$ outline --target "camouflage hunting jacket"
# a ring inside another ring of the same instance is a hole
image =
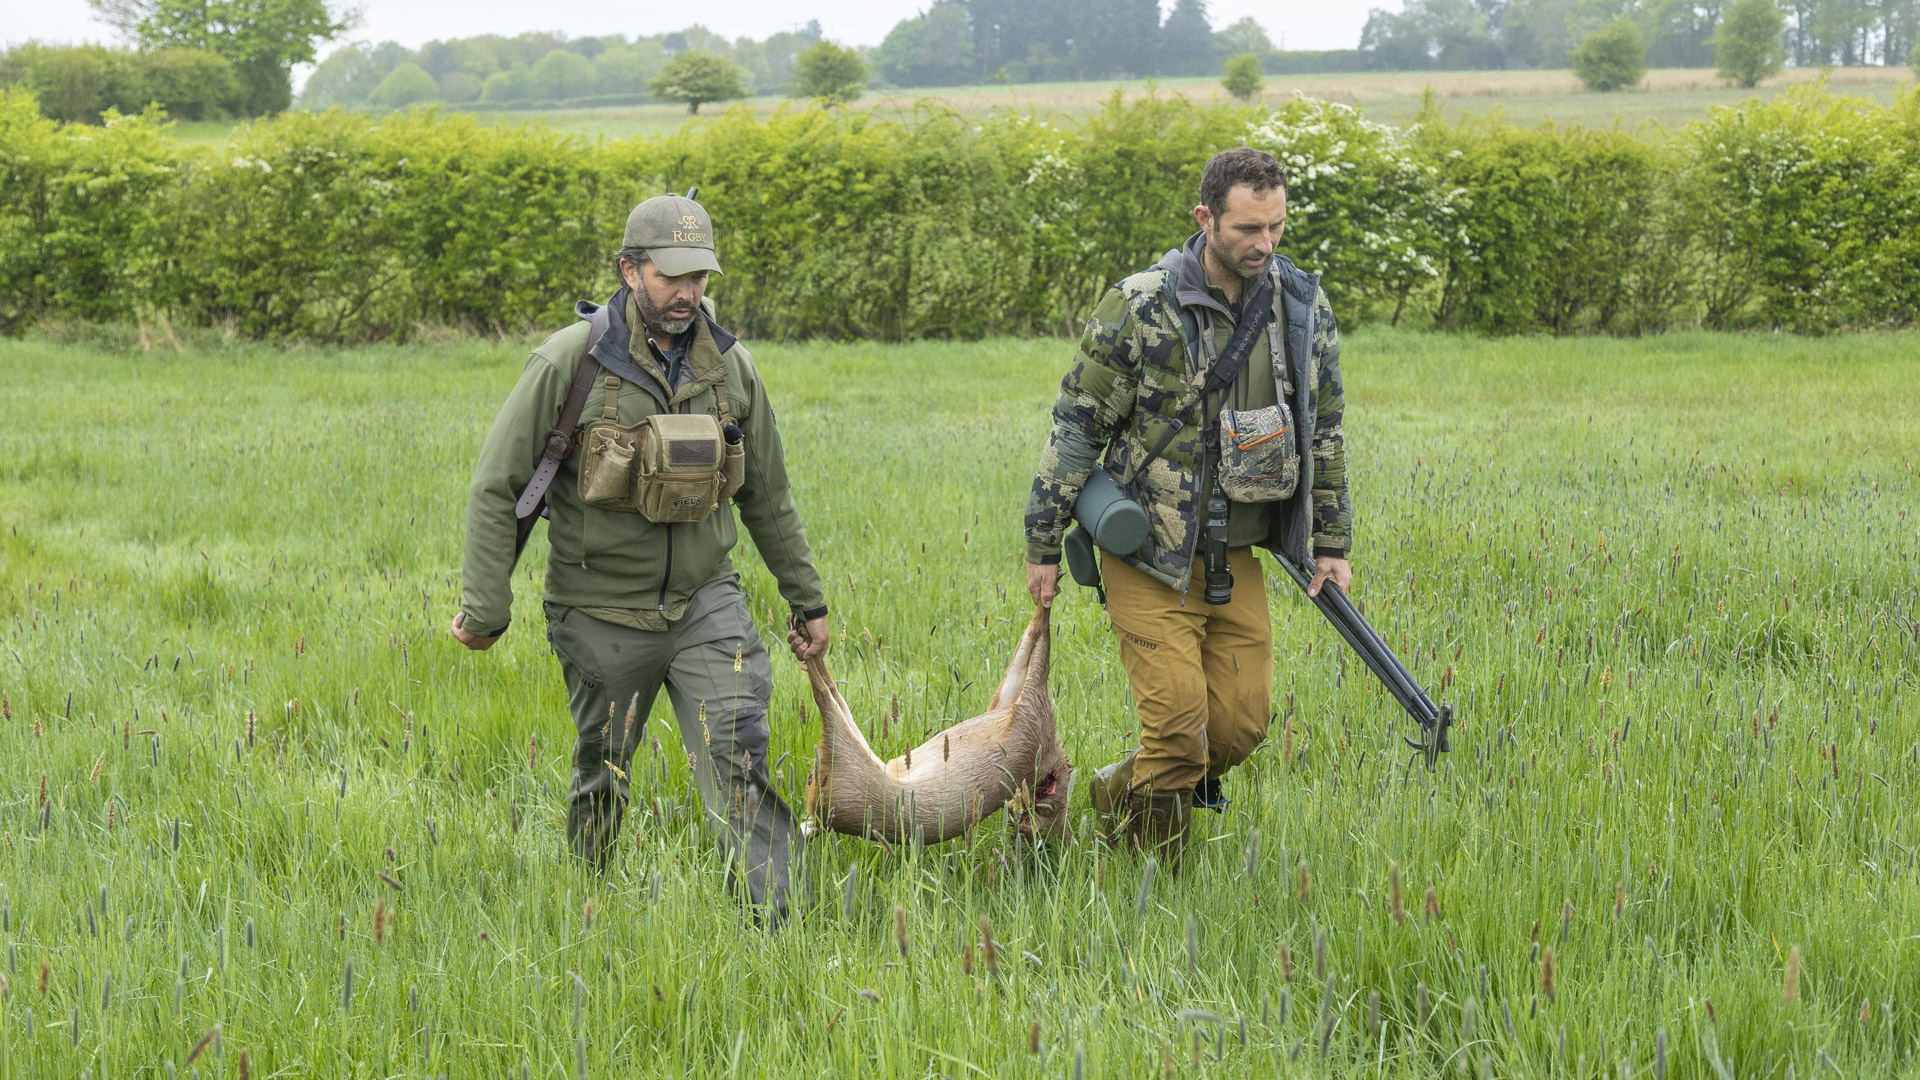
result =
[[[1215,458],[1206,447],[1205,432],[1218,400],[1201,401],[1202,366],[1196,308],[1207,302],[1203,274],[1195,290],[1200,235],[1147,270],[1112,286],[1095,308],[1053,409],[1053,427],[1042,454],[1026,510],[1027,560],[1036,564],[1058,563],[1075,504],[1093,467],[1104,467],[1127,494],[1147,508],[1152,530],[1142,548],[1124,561],[1178,591],[1187,589]],[[1283,349],[1256,346],[1239,378],[1271,377],[1289,389],[1288,404],[1297,421],[1301,474],[1294,496],[1274,505],[1264,546],[1310,571],[1316,555],[1346,557],[1352,548],[1352,519],[1342,427],[1344,405],[1337,326],[1319,279],[1276,254],[1268,266],[1275,278],[1276,318],[1270,327],[1284,335]],[[1284,370],[1268,372],[1267,357]]]

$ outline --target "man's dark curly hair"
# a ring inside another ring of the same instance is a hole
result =
[[[1240,147],[1219,153],[1210,158],[1204,167],[1199,194],[1200,200],[1216,218],[1224,212],[1229,191],[1237,185],[1248,185],[1257,195],[1279,188],[1284,194],[1286,183],[1284,171],[1275,157],[1267,152],[1249,147]]]

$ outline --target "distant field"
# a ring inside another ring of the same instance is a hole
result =
[[[1205,814],[1178,878],[1095,844],[1085,795],[1074,792],[1074,846],[1036,855],[989,820],[970,841],[914,851],[831,835],[810,846],[813,892],[796,924],[769,938],[744,927],[728,896],[664,708],[647,727],[620,857],[605,880],[560,855],[571,726],[539,611],[544,529],[517,574],[514,628],[491,653],[470,655],[449,640],[468,470],[484,429],[521,368],[524,345],[504,342],[331,350],[267,345],[145,354],[0,340],[0,1077],[236,1077],[455,1077],[1286,1078],[1913,1077],[1920,1043],[1920,818],[1919,621],[1920,385],[1917,335],[1485,339],[1365,329],[1345,349],[1357,533],[1355,597],[1425,685],[1463,710],[1452,752],[1434,776],[1408,761],[1406,719],[1269,563],[1278,667],[1272,740],[1227,781],[1230,814]],[[1069,344],[1005,340],[896,346],[764,343],[754,349],[781,418],[794,485],[833,604],[833,670],[858,714],[884,756],[979,708],[1031,610],[1021,588],[1021,510]],[[1052,688],[1067,749],[1084,770],[1114,759],[1134,741],[1134,715],[1108,627],[1088,590],[1072,586],[1056,608]],[[819,729],[797,669],[777,662],[772,714],[778,788],[797,798]],[[737,560],[763,631],[774,633],[779,603],[767,571],[744,543]]]
[[[1354,105],[1381,122],[1404,124],[1417,112],[1425,87],[1432,86],[1450,119],[1500,110],[1513,122],[1530,125],[1545,121],[1636,128],[1649,120],[1671,129],[1703,116],[1714,106],[1729,106],[1751,97],[1771,98],[1789,86],[1821,79],[1821,70],[1796,68],[1749,90],[1728,86],[1709,69],[1664,69],[1651,71],[1640,89],[1606,94],[1587,92],[1568,71],[1416,72],[1268,77],[1262,100],[1278,103],[1297,93]],[[1098,107],[1117,88],[1134,97],[1153,91],[1182,94],[1199,101],[1229,101],[1217,77],[1140,81],[1105,81],[978,86],[867,93],[854,107],[882,113],[909,113],[920,101],[941,101],[967,112],[1006,108],[1080,116]],[[725,112],[725,105],[708,105],[695,117],[679,105],[645,105],[475,114],[485,123],[544,123],[560,131],[613,138],[668,134],[688,124],[703,125]],[[1900,85],[1913,79],[1907,68],[1860,67],[1826,71],[1830,87],[1843,92],[1889,103]],[[176,131],[183,142],[223,146],[234,127],[223,123],[182,123]],[[738,102],[762,118],[790,102],[766,95]]]

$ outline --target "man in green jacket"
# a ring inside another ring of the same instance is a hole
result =
[[[1193,805],[1224,809],[1220,779],[1266,739],[1274,663],[1263,571],[1252,550],[1261,546],[1313,572],[1311,588],[1349,585],[1352,518],[1342,426],[1344,409],[1337,329],[1320,280],[1274,252],[1286,216],[1285,177],[1275,158],[1251,147],[1216,154],[1205,166],[1194,216],[1201,230],[1153,266],[1114,285],[1097,305],[1060,392],[1025,514],[1028,586],[1036,602],[1048,605],[1057,593],[1063,538],[1091,471],[1104,468],[1148,514],[1150,535],[1131,556],[1100,555],[1107,610],[1140,715],[1140,748],[1097,774],[1090,786],[1095,807],[1141,848],[1164,848],[1176,868]],[[1225,603],[1208,599],[1215,582],[1204,566],[1209,546],[1231,572]],[[1238,339],[1243,367],[1219,367]]]
[[[768,756],[772,670],[728,554],[736,543],[735,509],[794,615],[788,645],[802,661],[825,653],[829,642],[822,586],[789,487],[779,432],[761,378],[745,347],[718,325],[704,295],[710,273],[719,273],[710,218],[692,199],[668,195],[647,200],[631,211],[616,264],[623,284],[603,310],[580,304],[583,320],[554,334],[536,348],[484,442],[469,492],[460,612],[450,630],[469,649],[486,650],[508,630],[518,502],[535,474],[589,348],[598,365],[574,429],[553,444],[560,459],[546,490],[550,548],[544,597],[548,640],[562,667],[576,730],[567,833],[573,850],[602,867],[617,839],[628,792],[628,768],[658,690],[667,688],[732,884],[743,881],[750,901],[776,919],[784,915],[803,840],[791,812],[770,784]]]

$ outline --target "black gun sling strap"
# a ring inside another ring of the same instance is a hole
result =
[[[602,304],[589,319],[590,328],[585,350],[554,429],[549,432],[543,452],[528,483],[515,506],[516,526],[515,558],[516,562],[545,506],[545,494],[561,464],[572,453],[574,436],[586,397],[602,366],[592,353],[609,326],[608,308]]]

